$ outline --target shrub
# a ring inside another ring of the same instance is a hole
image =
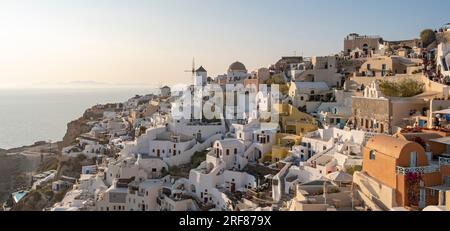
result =
[[[198,152],[194,153],[194,154],[191,158],[191,168],[197,168],[202,162],[206,160],[207,151],[202,151],[204,152]]]
[[[382,81],[380,84],[380,88],[382,92],[385,96],[392,97],[411,97],[420,94],[424,92],[424,83],[422,83],[412,79],[402,79],[404,80],[396,81]]]
[[[346,168],[346,173],[351,174],[349,175],[353,175],[355,173],[353,172],[360,171],[362,170],[362,166],[356,165]]]

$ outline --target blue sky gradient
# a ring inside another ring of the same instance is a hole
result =
[[[74,81],[93,81],[115,83],[171,84],[190,81],[189,75],[182,71],[190,68],[192,56],[196,56],[197,64],[205,66],[212,76],[225,72],[229,64],[237,60],[241,61],[251,70],[271,64],[281,56],[294,54],[307,56],[337,53],[342,49],[344,36],[352,32],[373,35],[379,35],[388,40],[408,39],[417,37],[422,29],[429,28],[435,29],[450,21],[450,1],[433,0],[429,1],[410,0],[406,1],[380,0],[376,1],[336,0],[176,0],[43,0],[39,1],[25,0],[5,1],[0,2],[0,50],[0,79],[4,86],[19,86],[38,83],[54,83]]]

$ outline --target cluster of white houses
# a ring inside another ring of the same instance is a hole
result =
[[[407,127],[406,120],[416,120],[421,127],[432,128],[435,111],[450,108],[449,100],[439,98],[448,95],[449,88],[422,76],[420,59],[423,55],[420,42],[415,40],[388,42],[379,37],[351,34],[345,40],[343,54],[309,58],[295,57],[284,57],[274,65],[249,73],[243,63],[235,62],[230,65],[226,74],[211,79],[203,66],[193,71],[194,84],[188,88],[190,93],[195,93],[197,87],[220,86],[223,91],[233,93],[234,108],[226,109],[209,101],[214,96],[212,89],[193,96],[172,93],[169,87],[162,87],[160,96],[135,97],[124,104],[121,111],[103,113],[103,117],[93,124],[91,131],[78,138],[79,143],[64,149],[66,155],[91,155],[99,157],[95,169],[86,168],[77,183],[61,202],[55,205],[52,210],[148,211],[161,210],[273,210],[277,209],[296,210],[329,210],[354,207],[358,200],[350,186],[353,172],[360,170],[365,164],[364,147],[380,134],[392,135]],[[385,97],[380,90],[379,80],[411,78],[424,83],[424,94],[412,97]],[[205,119],[200,109],[199,119],[193,115],[197,110],[191,110],[188,118],[174,117],[174,111],[181,113],[187,108],[202,108],[206,105],[219,108],[219,115],[233,114],[234,119],[215,118]],[[247,99],[250,93],[261,90],[258,85],[270,81],[287,87],[275,103],[270,92],[255,99]],[[440,43],[437,49],[439,71],[448,75],[448,43]],[[239,98],[244,102],[255,102],[256,107],[241,107],[237,103]],[[199,155],[204,159],[198,166],[190,166]],[[115,156],[107,155],[106,151],[112,147],[118,151]],[[269,117],[261,120],[261,113],[268,113]],[[282,110],[273,110],[275,104],[281,105]],[[175,170],[184,172],[180,176]],[[283,119],[275,120],[274,115]],[[224,87],[231,84],[232,88]]]

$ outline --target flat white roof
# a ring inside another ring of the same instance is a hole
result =
[[[329,90],[329,89],[328,85],[324,82],[295,82],[297,89],[312,89],[325,90]]]

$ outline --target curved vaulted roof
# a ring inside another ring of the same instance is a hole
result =
[[[247,71],[247,70],[244,64],[240,62],[237,61],[233,63],[229,66],[229,71]]]

